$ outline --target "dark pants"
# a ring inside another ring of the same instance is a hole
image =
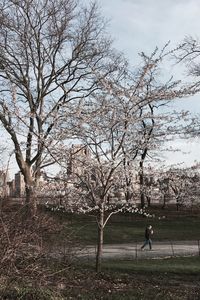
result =
[[[149,248],[151,251],[152,247],[152,241],[149,237],[149,239],[145,239],[145,241],[142,247],[141,248],[142,250],[145,246],[149,245]]]

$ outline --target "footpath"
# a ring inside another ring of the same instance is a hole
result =
[[[152,250],[149,250],[148,246],[141,251],[141,244],[132,243],[128,244],[104,244],[103,249],[103,258],[116,258],[121,259],[119,258],[128,259],[160,259],[169,257],[180,256],[200,256],[200,245],[199,241],[177,241],[170,242],[154,242],[152,246]],[[77,256],[87,258],[95,257],[97,248],[94,246],[88,246],[83,249],[77,252]]]

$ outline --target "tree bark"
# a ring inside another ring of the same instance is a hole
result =
[[[143,191],[144,187],[144,181],[143,166],[143,162],[141,159],[140,164],[140,169],[139,176],[140,190],[140,194],[141,208],[144,208],[145,204],[145,200],[144,189]]]
[[[164,194],[163,197],[163,202],[162,209],[165,209],[166,205],[166,199],[167,201],[166,197],[167,199],[166,194]]]
[[[31,173],[31,168],[30,166],[26,166],[25,171],[23,172],[25,184],[25,189],[26,197],[25,201],[26,211],[26,217],[28,218],[30,217],[35,218],[37,213],[37,201],[35,193],[35,189],[36,183]]]
[[[150,207],[151,207],[151,197],[150,196],[146,196],[147,202],[147,206]]]
[[[35,218],[37,214],[37,203],[34,191],[34,186],[26,186],[25,191],[26,189],[26,201],[25,203],[26,207],[27,217],[31,217]]]
[[[179,211],[180,205],[179,198],[176,198],[176,211]]]
[[[96,272],[100,272],[101,270],[101,265],[103,250],[103,240],[104,228],[103,224],[104,220],[104,212],[101,212],[99,217],[98,232],[98,239],[97,246],[96,263]]]

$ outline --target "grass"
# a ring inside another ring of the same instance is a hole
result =
[[[118,300],[124,299],[129,300],[154,300],[158,299],[167,300],[194,300],[200,299],[200,291],[199,287],[200,275],[200,257],[178,257],[180,258],[133,260],[121,260],[107,259],[102,261],[102,267],[103,273],[99,274],[102,278],[91,277],[94,271],[94,259],[81,264],[80,268],[91,284],[81,281],[81,287],[78,294],[73,290],[74,299],[91,300],[99,299]],[[154,228],[154,241],[171,241],[194,240],[200,239],[200,224],[199,211],[182,211],[178,212],[170,210],[154,210],[155,218],[148,219],[141,216],[128,214],[115,216],[110,221],[105,228],[104,235],[104,243],[125,243],[142,242],[144,238],[144,229],[149,222]],[[86,244],[95,244],[97,236],[97,228],[94,217],[83,215],[62,215],[62,223],[66,226],[65,230],[70,227],[76,233],[77,239]]]
[[[93,289],[93,292],[88,291],[87,296],[83,292],[82,295],[84,300],[89,299],[111,299],[115,300],[126,299],[152,300],[157,299],[172,300],[191,300],[200,299],[199,281],[200,279],[200,257],[186,257],[184,258],[173,258],[161,260],[140,260],[136,261],[118,260],[107,260],[103,262],[103,273],[99,275],[107,287],[107,293],[105,290],[96,292]],[[92,264],[82,265],[83,269],[91,270],[92,275]],[[91,290],[93,284],[91,282]]]
[[[196,240],[200,239],[200,221],[199,212],[183,211],[178,212],[169,210],[153,210],[152,212],[157,216],[151,219],[136,215],[130,214],[122,215],[118,215],[110,219],[105,228],[104,233],[104,243],[121,243],[142,242],[144,238],[144,229],[149,223],[153,225],[154,231],[154,235],[153,239],[157,241],[167,241]],[[73,215],[58,213],[57,216],[62,223],[66,225],[64,230],[68,231],[70,227],[76,236],[77,240],[84,244],[96,244],[97,236],[97,225],[94,216],[80,215]]]
[[[164,274],[168,273],[179,274],[187,274],[200,275],[200,257],[177,257],[179,258],[156,259],[136,260],[132,261],[128,260],[110,260],[104,261],[102,265],[104,270],[111,272],[117,272],[130,274],[135,273],[145,274],[148,275],[148,273],[153,274]]]
[[[121,242],[134,242],[143,240],[144,233],[144,229],[148,223],[152,224],[154,231],[154,239],[159,241],[174,240],[194,240],[199,238],[200,234],[200,218],[196,216],[192,216],[189,218],[183,218],[175,219],[177,218],[169,219],[167,218],[163,220],[159,220],[155,219],[149,220],[141,218],[142,219],[136,219],[131,221],[127,221],[126,223],[117,222],[108,224],[107,228],[105,230],[105,242],[108,241],[108,237],[112,237],[113,242],[119,242],[119,235]]]
[[[194,257],[189,258],[175,258],[160,260],[143,260],[137,261],[115,260],[103,261],[103,272],[98,274],[95,273],[91,265],[82,264],[61,274],[57,282],[65,284],[65,289],[58,291],[53,291],[41,289],[25,288],[11,289],[4,292],[0,293],[0,299],[25,299],[40,300],[53,299],[64,300],[68,299],[75,300],[128,300],[154,300],[158,299],[167,300],[194,300],[200,299],[200,291],[199,287],[200,273],[200,258]]]
[[[102,261],[102,268],[103,272],[96,274],[94,270],[94,261],[90,260],[86,262],[74,261],[74,265],[68,265],[68,263],[54,258],[47,262],[49,271],[55,275],[48,278],[46,286],[38,287],[30,286],[25,285],[25,278],[22,278],[22,286],[18,286],[16,281],[13,282],[9,289],[5,288],[0,289],[0,299],[26,299],[39,300],[54,299],[63,300],[68,299],[75,300],[120,300],[124,299],[129,300],[154,300],[158,299],[167,300],[191,300],[200,299],[200,290],[199,286],[200,276],[200,257],[181,257],[165,259],[129,260],[115,259]],[[183,211],[178,212],[170,210],[161,211],[156,209],[151,212],[156,214],[157,218],[147,219],[141,216],[128,214],[115,216],[111,219],[105,229],[105,243],[126,243],[135,241],[139,242],[143,241],[144,235],[144,229],[147,224],[152,223],[155,233],[154,240],[160,241],[173,240],[196,240],[200,238],[200,223],[199,212]],[[55,238],[60,242],[65,241],[67,242],[70,235],[76,234],[76,239],[86,244],[96,244],[97,228],[94,216],[62,214],[58,212],[54,216],[57,224],[63,224],[64,228],[60,235],[54,234]],[[49,240],[50,244],[54,245],[54,240]],[[158,218],[165,214],[165,218]],[[2,278],[2,285],[5,279]]]

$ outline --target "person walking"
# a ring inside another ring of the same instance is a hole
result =
[[[151,237],[153,234],[153,230],[152,225],[148,225],[145,230],[145,241],[141,248],[141,250],[143,250],[145,246],[149,245],[149,249],[151,250],[152,248],[152,242]]]

